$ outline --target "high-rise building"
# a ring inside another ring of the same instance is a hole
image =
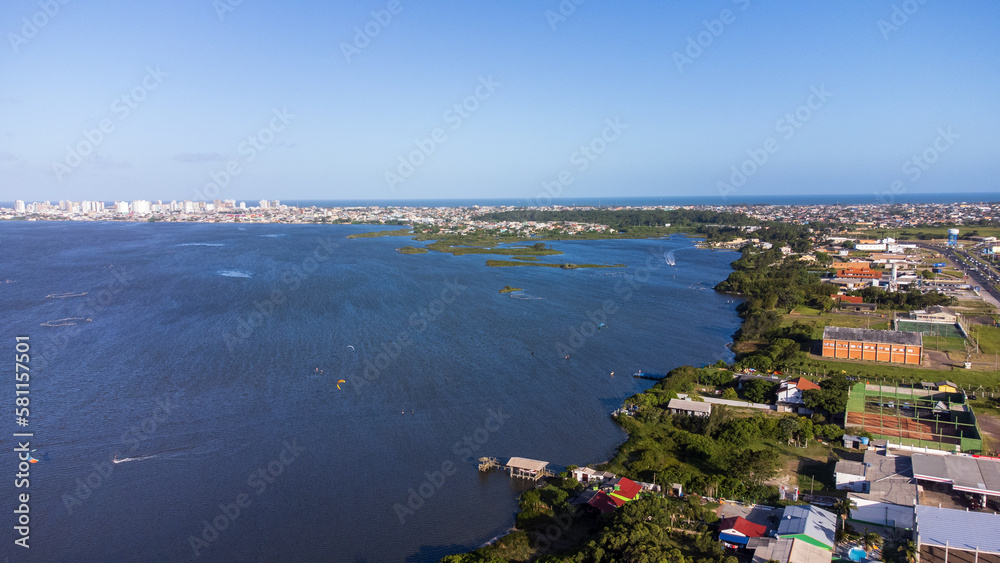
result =
[[[24,213],[26,212],[26,208],[25,203],[23,200],[16,200],[15,203],[15,209],[14,209],[16,213]]]
[[[266,200],[262,199],[259,203],[259,208],[262,209],[268,209],[270,203]]]
[[[115,201],[115,212],[121,214],[129,214],[129,203],[126,201]]]
[[[136,200],[132,202],[132,212],[137,215],[147,215],[151,213],[151,205],[149,201],[143,200]]]

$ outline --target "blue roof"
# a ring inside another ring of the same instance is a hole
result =
[[[784,536],[802,534],[833,547],[837,525],[836,515],[827,511],[811,505],[792,505],[785,508],[777,531],[778,538]]]
[[[961,549],[1000,552],[1000,516],[992,513],[967,511],[919,505],[915,507],[917,533],[920,543],[944,546]]]
[[[749,537],[732,534],[720,533],[719,539],[726,542],[743,545],[747,545]]]

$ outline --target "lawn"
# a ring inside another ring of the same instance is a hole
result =
[[[911,382],[920,381],[935,381],[947,379],[965,388],[975,388],[981,385],[987,388],[995,388],[1000,390],[1000,379],[996,371],[985,371],[960,369],[946,370],[912,367],[895,364],[864,362],[857,360],[822,360],[811,357],[790,366],[798,372],[815,373],[838,373],[844,371],[848,377],[856,377],[872,381],[881,380]]]
[[[817,310],[801,306],[794,310],[800,314],[788,314],[784,316],[781,325],[786,326],[792,325],[796,321],[813,327],[813,337],[817,339],[822,338],[823,327],[834,326],[856,328],[888,329],[889,316],[877,313],[873,315],[856,315],[833,312],[820,315]]]
[[[1000,327],[979,325],[970,327],[971,335],[979,344],[979,352],[982,354],[995,354],[1000,353]]]

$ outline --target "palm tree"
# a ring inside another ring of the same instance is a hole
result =
[[[917,559],[917,550],[915,545],[912,540],[908,540],[905,544],[899,546],[897,549],[898,552],[902,553],[907,563],[916,563]]]
[[[874,549],[881,547],[883,543],[883,537],[879,534],[875,532],[869,532],[864,535],[863,539],[863,543],[866,550],[870,552]]]
[[[846,497],[838,501],[832,506],[834,512],[841,517],[841,521],[845,523],[849,516],[851,510],[857,508],[856,503],[852,500]]]

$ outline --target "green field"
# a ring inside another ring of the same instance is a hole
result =
[[[871,315],[855,315],[833,312],[820,315],[818,310],[799,305],[795,310],[798,314],[788,314],[783,317],[781,326],[789,326],[796,322],[813,326],[813,338],[822,339],[823,329],[827,326],[833,326],[855,328],[867,328],[884,330],[889,328],[889,319],[878,313]]]
[[[972,336],[979,344],[979,352],[982,354],[995,354],[1000,353],[1000,327],[988,326],[974,326],[969,328]]]
[[[858,360],[845,361],[823,360],[810,357],[795,363],[791,366],[796,372],[817,373],[837,373],[846,372],[847,377],[859,377],[873,382],[883,380],[891,382],[937,381],[947,379],[966,389],[974,389],[981,385],[986,388],[1000,390],[1000,374],[994,371],[967,370],[963,369],[941,370],[905,366],[901,365],[869,362],[862,362]]]

